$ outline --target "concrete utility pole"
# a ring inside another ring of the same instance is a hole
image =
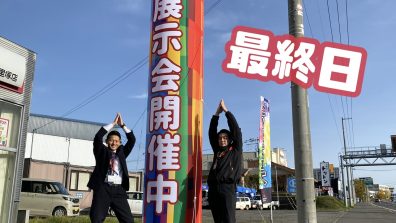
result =
[[[353,207],[352,200],[352,195],[351,188],[352,186],[351,181],[349,175],[349,168],[351,167],[346,166],[346,173],[348,189],[348,199],[349,207]],[[343,136],[344,152],[344,156],[348,155],[347,154],[346,145],[345,133],[344,128],[344,120],[349,119],[351,118],[342,118],[342,128]],[[347,160],[345,160],[346,164],[348,164]]]
[[[344,175],[344,171],[343,162],[342,153],[340,156],[340,164],[341,170],[342,180],[342,184],[343,190],[342,188],[343,194],[344,204],[347,208],[348,206],[346,191],[346,185]]]
[[[308,101],[307,91],[301,87],[291,82],[292,107],[293,125],[294,151],[296,176],[297,194],[296,198],[297,202],[298,219],[298,223],[317,223],[316,208],[316,203],[314,185],[311,140]],[[289,32],[292,35],[296,37],[304,37],[303,18],[303,11],[302,0],[288,0]]]

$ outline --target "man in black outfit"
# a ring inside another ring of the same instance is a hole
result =
[[[136,140],[132,131],[126,127],[121,116],[118,112],[113,122],[101,128],[96,134],[94,140],[93,152],[96,160],[96,165],[87,186],[93,190],[93,198],[90,213],[91,222],[96,223],[102,223],[105,219],[110,206],[114,211],[119,222],[130,223],[134,221],[130,208],[128,204],[126,191],[129,191],[129,180],[126,159],[131,152]],[[121,143],[121,134],[117,131],[112,131],[108,133],[106,140],[107,146],[103,142],[103,138],[109,130],[113,128],[115,125],[119,125],[125,132],[127,138],[127,142],[124,147]]]
[[[209,193],[208,198],[211,210],[215,223],[232,223],[236,222],[235,216],[236,194],[236,185],[240,180],[242,168],[242,133],[235,118],[231,112],[227,110],[223,100],[221,100],[216,112],[212,117],[209,129],[209,140],[214,153],[213,163],[210,170],[208,178]],[[218,122],[220,113],[224,111],[228,124],[230,130],[223,129],[218,132],[217,131]]]

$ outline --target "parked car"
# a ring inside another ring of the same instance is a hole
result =
[[[143,211],[143,192],[127,192],[128,198],[128,203],[131,209],[132,214],[138,215],[142,215]]]
[[[142,215],[143,211],[143,192],[127,192],[127,196],[128,196],[127,200],[130,207],[131,211],[133,215]],[[109,209],[109,213],[111,216],[115,216],[115,215],[114,211],[110,208]]]
[[[261,209],[269,209],[271,206],[272,203],[272,209],[274,210],[278,208],[279,208],[279,201],[274,201],[266,203],[263,204],[260,195],[257,195],[252,199],[251,204],[252,204],[251,208],[263,210]]]
[[[31,216],[78,216],[80,211],[79,199],[74,197],[70,195],[66,188],[59,182],[50,180],[38,179],[26,178],[22,178],[22,186],[20,198],[19,209],[24,210],[29,210]]]
[[[245,209],[247,210],[251,208],[251,201],[249,197],[237,197],[236,200],[236,209],[241,209],[241,210]]]

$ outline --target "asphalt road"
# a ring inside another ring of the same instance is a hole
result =
[[[348,211],[317,211],[317,223],[396,223],[396,204],[394,210],[388,207],[380,207],[378,203],[358,203],[356,206]],[[270,223],[270,210],[236,210],[236,219],[238,223]],[[273,210],[273,223],[297,223],[297,210]],[[204,209],[203,211],[202,222],[206,223],[210,223],[214,222],[209,209]]]

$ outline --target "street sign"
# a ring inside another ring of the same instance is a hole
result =
[[[287,191],[289,193],[296,193],[296,181],[295,177],[290,177],[288,178],[287,179],[287,184],[288,182]]]

